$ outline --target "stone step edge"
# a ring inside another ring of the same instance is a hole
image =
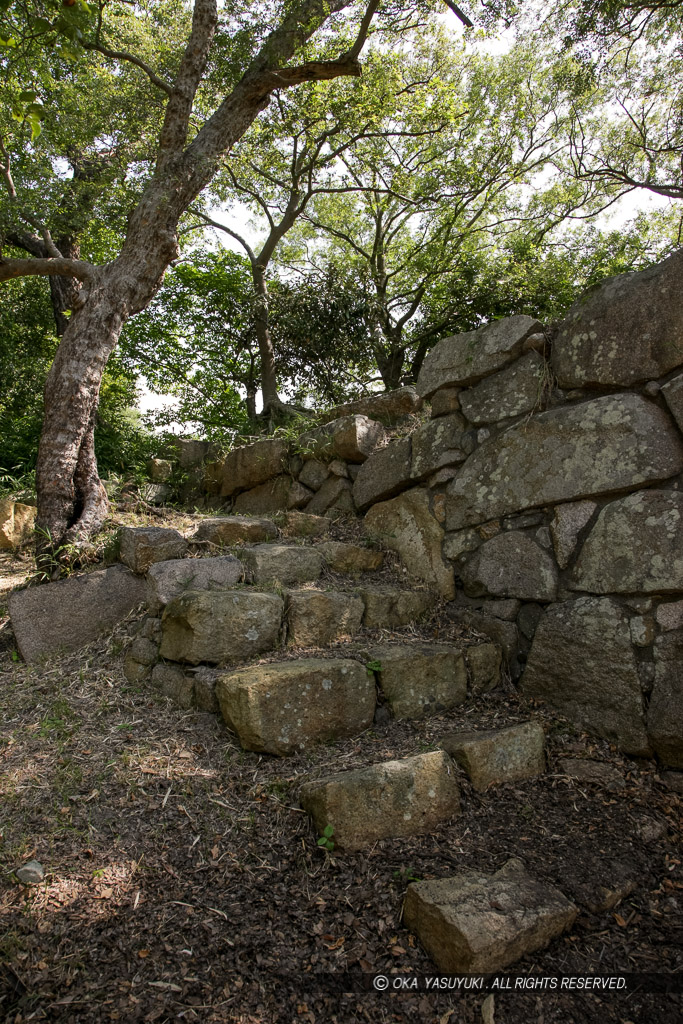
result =
[[[184,709],[194,708],[220,714],[214,688],[219,676],[232,672],[267,665],[277,665],[321,659],[321,652],[331,652],[330,645],[320,648],[308,648],[309,653],[297,652],[297,657],[286,657],[286,648],[278,649],[282,656],[266,659],[262,657],[224,666],[216,666],[204,663],[194,666],[188,664],[160,658],[152,665],[145,666],[146,672],[137,676],[133,681],[139,682],[149,680],[153,686]],[[486,641],[459,646],[453,643],[423,641],[418,645],[422,648],[432,645],[439,647],[451,647],[464,657],[468,675],[466,699],[476,698],[496,686],[481,687],[474,678],[475,665],[466,652],[486,647],[495,649],[499,646]],[[370,649],[363,658],[357,653],[340,650],[334,657],[322,658],[331,662],[342,660],[353,660],[364,666],[374,677],[375,684],[382,699],[378,704],[391,706],[381,687],[378,670],[374,668]],[[391,646],[408,650],[414,649],[415,643],[392,642]],[[378,643],[369,641],[368,648],[378,647]],[[497,686],[501,678],[499,674]]]

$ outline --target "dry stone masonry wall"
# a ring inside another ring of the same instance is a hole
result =
[[[529,316],[514,316],[439,342],[426,358],[416,387],[352,403],[326,414],[323,425],[305,433],[294,446],[273,438],[237,450],[207,468],[205,484],[209,499],[234,513],[268,514],[285,509],[323,515],[362,513],[367,534],[399,553],[408,570],[446,601],[451,618],[485,633],[504,650],[512,674],[526,695],[543,700],[582,727],[634,755],[656,755],[672,767],[683,768],[683,288],[683,253],[678,252],[653,269],[609,279],[580,298],[554,333]]]

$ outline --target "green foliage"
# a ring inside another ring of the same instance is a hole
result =
[[[258,379],[249,269],[245,259],[229,251],[218,253],[200,249],[170,271],[159,294],[145,311],[129,321],[121,337],[121,353],[127,367],[140,373],[151,390],[175,400],[168,408],[148,415],[147,421],[158,428],[178,421],[186,434],[195,431],[216,442],[231,442],[238,433],[249,432],[249,418],[240,391],[255,393]]]
[[[317,842],[317,846],[329,852],[334,851],[335,845],[333,840],[334,832],[334,827],[329,823],[323,830],[321,836]]]

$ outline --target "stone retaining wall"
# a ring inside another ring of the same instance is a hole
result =
[[[405,388],[397,405],[401,416],[418,412],[423,399],[432,418],[412,419],[412,432],[389,440],[366,400],[362,413],[352,410],[301,437],[295,449],[276,438],[237,450],[207,471],[207,490],[237,512],[263,513],[287,506],[321,514],[336,510],[366,512],[365,528],[399,552],[408,568],[440,592],[452,617],[478,628],[502,645],[524,694],[545,701],[584,728],[635,755],[657,754],[666,764],[683,766],[683,251],[643,273],[618,276],[589,291],[571,309],[552,338],[532,317],[515,316],[440,342],[426,357],[415,393]]]

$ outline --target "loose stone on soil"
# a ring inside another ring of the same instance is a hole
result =
[[[572,925],[578,913],[577,908],[557,889],[547,883],[533,879],[518,859],[512,859],[492,876],[470,870],[451,877],[414,883],[408,887],[403,912],[404,923],[415,935],[443,973],[480,973],[495,972],[512,964],[526,954],[541,949]]]
[[[20,882],[27,885],[33,885],[40,884],[44,879],[45,875],[43,866],[36,860],[30,860],[15,871],[15,875]]]
[[[330,824],[334,830],[333,839],[335,846],[348,850],[364,849],[381,839],[416,835],[433,830],[442,822],[460,813],[460,796],[450,760],[444,752],[436,751],[403,759],[374,764],[364,768],[327,776],[304,784],[301,793],[301,805],[312,817],[317,831],[321,833]]]
[[[498,730],[455,732],[442,737],[441,745],[466,771],[475,789],[484,792],[489,786],[531,777],[541,774],[545,771],[545,738],[542,726],[535,722],[527,722]]]

